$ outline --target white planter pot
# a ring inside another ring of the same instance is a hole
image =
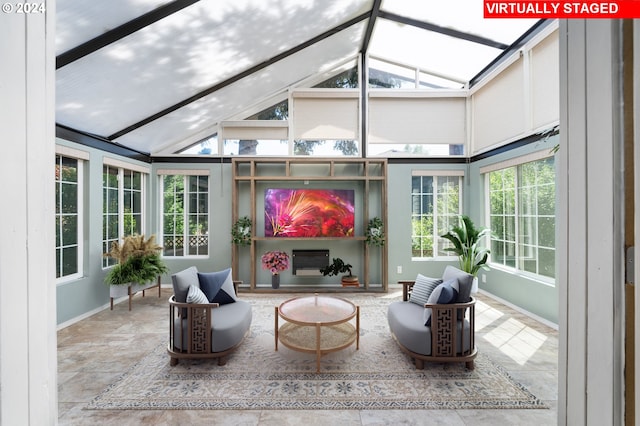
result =
[[[110,285],[110,298],[116,298],[128,296],[130,294],[132,295],[149,287],[157,285],[152,281],[151,283],[143,284],[132,283],[131,285]],[[130,293],[128,292],[131,288]]]
[[[472,294],[473,294],[477,293],[479,288],[478,285],[478,277],[474,277],[472,284],[471,293]]]

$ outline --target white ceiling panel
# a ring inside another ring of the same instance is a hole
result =
[[[90,0],[81,1],[75,0],[56,0],[56,54],[61,54],[94,38],[158,7],[170,2],[169,0]]]
[[[363,21],[263,69],[208,96],[152,122],[121,137],[116,142],[141,151],[155,153],[160,149],[190,139],[194,142],[203,137],[203,131],[214,126],[219,122],[240,113],[260,101],[293,85],[315,74],[327,72],[358,54],[367,22]]]
[[[377,19],[369,51],[373,55],[417,66],[423,70],[436,72],[440,75],[463,81],[468,81],[492,60],[502,52],[501,50],[430,31],[384,19]]]

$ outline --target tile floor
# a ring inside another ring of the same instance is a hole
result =
[[[557,424],[557,364],[558,332],[482,294],[478,295],[476,311],[476,340],[479,351],[486,353],[546,404],[551,409],[499,410],[374,410],[306,411],[248,410],[244,411],[156,410],[82,410],[87,403],[113,381],[130,365],[152,350],[158,337],[167,333],[166,319],[168,315],[167,300],[172,293],[171,288],[163,288],[161,299],[153,290],[142,299],[141,294],[135,296],[132,312],[127,312],[127,302],[117,304],[112,312],[108,309],[58,331],[58,377],[59,425],[66,425],[234,425],[383,425],[531,425],[540,426]],[[402,291],[398,288],[391,286],[390,293]]]

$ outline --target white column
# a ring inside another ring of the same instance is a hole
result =
[[[57,423],[57,389],[54,224],[54,211],[55,65],[54,35],[55,13],[55,1],[45,1],[46,13],[21,14],[14,11],[0,11],[0,108],[1,153],[0,181],[2,185],[0,227],[0,425],[44,425]]]
[[[590,425],[623,424],[624,298],[623,214],[624,210],[622,118],[620,97],[621,83],[619,73],[622,67],[621,54],[620,21],[604,20],[567,20],[560,24],[560,71],[561,102],[560,133],[561,141],[558,159],[557,283],[559,287],[560,327],[558,425]]]

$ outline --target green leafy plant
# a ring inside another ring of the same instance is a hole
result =
[[[352,270],[351,272],[352,265],[345,263],[342,259],[338,258],[333,258],[332,263],[325,267],[320,269],[320,272],[325,276],[329,276],[338,275],[342,273],[348,273],[348,277],[352,277]]]
[[[440,238],[446,239],[452,243],[453,247],[446,248],[443,250],[453,252],[459,257],[460,269],[474,276],[475,277],[480,269],[488,269],[487,262],[490,250],[484,247],[479,246],[479,241],[484,237],[490,234],[490,230],[485,228],[476,228],[472,220],[467,216],[460,216],[459,226],[454,227]]]
[[[383,223],[379,217],[375,217],[369,220],[366,232],[366,244],[374,246],[383,246],[385,242]]]
[[[232,243],[241,246],[247,246],[251,244],[251,236],[252,222],[246,215],[236,221],[233,225],[231,231],[232,239]]]
[[[168,272],[169,270],[161,258],[159,253],[163,248],[155,243],[155,236],[152,235],[148,240],[145,240],[143,235],[132,235],[124,238],[122,245],[115,242],[112,244],[111,251],[104,255],[117,259],[118,263],[111,268],[105,277],[105,283],[109,285],[130,285],[131,283],[144,284],[155,280],[158,276]]]

